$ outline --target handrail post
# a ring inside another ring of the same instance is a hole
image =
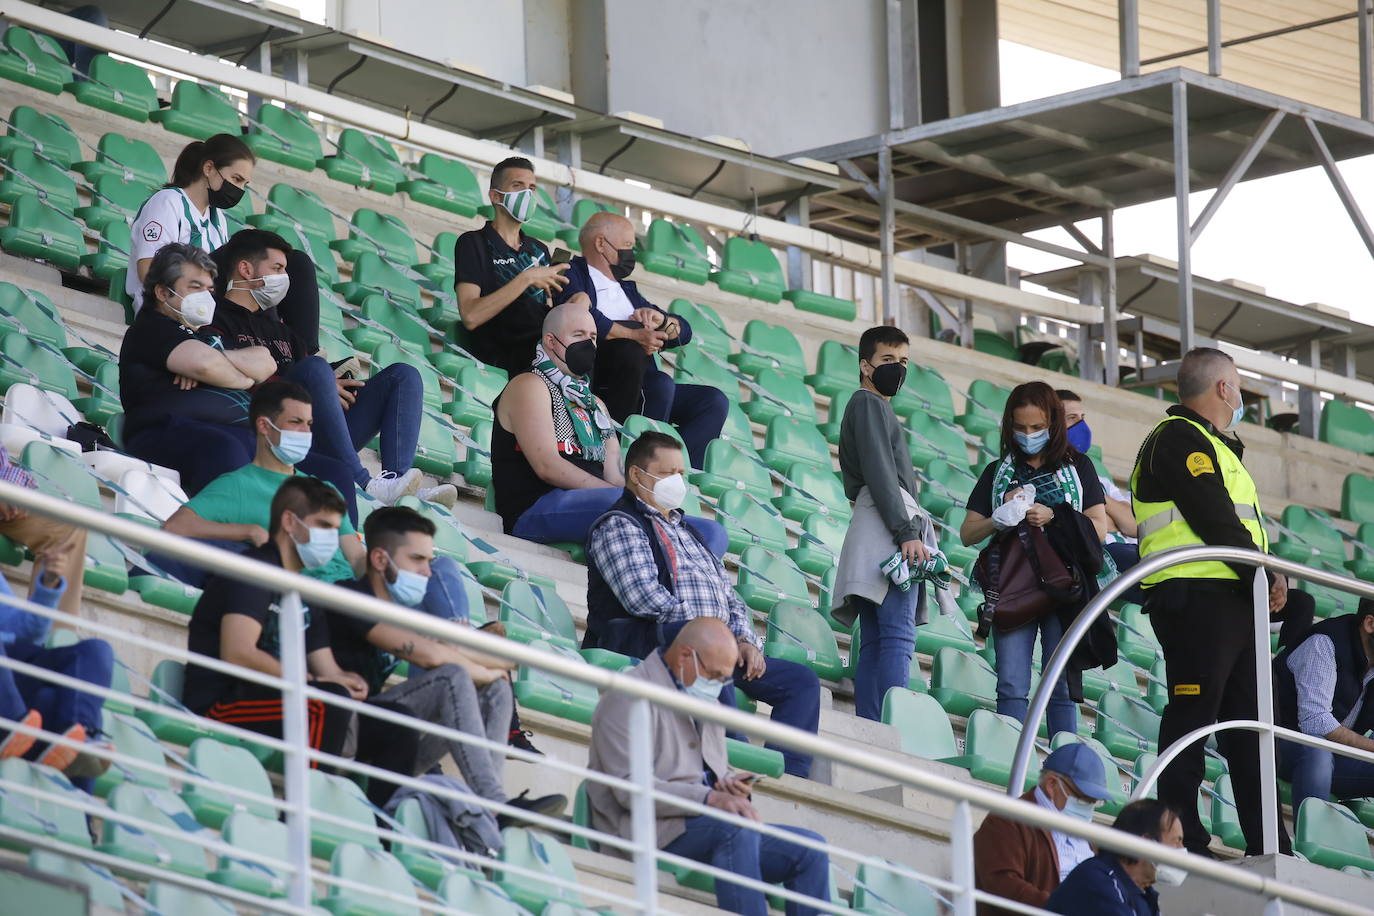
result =
[[[652,738],[651,711],[647,699],[637,698],[630,703],[629,727],[630,743],[630,779],[636,786],[631,802],[631,838],[636,844],[634,855],[634,885],[643,916],[655,916],[657,907],[657,848],[656,803],[652,793],[655,787],[651,742]]]
[[[1260,566],[1255,569],[1253,583],[1256,697],[1257,705],[1256,718],[1272,728],[1259,733],[1259,775],[1261,791],[1263,854],[1278,853],[1278,829],[1277,774],[1275,737],[1272,727],[1274,723],[1270,657],[1269,610],[1269,587],[1265,568]]]
[[[958,886],[952,912],[954,916],[975,916],[976,909],[973,834],[971,807],[967,801],[960,801],[956,803],[951,825],[950,842],[951,864],[951,881]]]
[[[283,765],[288,833],[288,861],[293,868],[289,896],[290,903],[307,911],[311,904],[311,873],[312,857],[309,796],[308,719],[305,691],[306,673],[304,632],[306,611],[298,593],[293,591],[282,595],[278,605],[278,622],[282,675],[287,684],[282,696],[283,726],[282,737],[288,744]]]

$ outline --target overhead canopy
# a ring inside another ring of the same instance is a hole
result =
[[[283,8],[274,8],[273,4],[244,3],[239,0],[173,0],[169,3],[150,3],[145,0],[102,0],[98,5],[108,18],[111,27],[143,36],[145,32],[163,43],[234,60],[254,49],[265,40],[328,31],[325,27],[302,19]],[[63,9],[70,9],[85,4],[66,0],[48,5]]]

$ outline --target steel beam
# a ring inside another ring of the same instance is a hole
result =
[[[1212,76],[1219,77],[1222,71],[1222,60],[1221,17],[1222,13],[1221,0],[1207,0],[1208,73]]]
[[[1374,26],[1371,22],[1372,0],[1358,0],[1358,43],[1361,117],[1366,120],[1374,120],[1374,98],[1371,93],[1371,80],[1374,80],[1374,60]]]
[[[1172,86],[1173,140],[1177,251],[1179,286],[1180,353],[1185,354],[1194,347],[1195,327],[1191,262],[1191,229],[1189,215],[1189,130],[1187,104],[1187,83],[1177,80]]]
[[[895,192],[892,171],[892,152],[890,147],[884,145],[878,156],[879,173],[878,182],[880,213],[881,305],[881,316],[884,324],[893,318],[894,310],[895,284],[894,280],[895,222]]]
[[[1300,435],[1314,439],[1318,437],[1318,424],[1321,408],[1321,400],[1318,390],[1302,385],[1297,394],[1299,421],[1298,431]],[[1304,365],[1321,369],[1321,342],[1316,338],[1298,347],[1295,354],[1299,362]]]
[[[1312,141],[1312,149],[1320,155],[1322,165],[1332,185],[1339,197],[1358,233],[1372,256],[1374,256],[1374,235],[1359,206],[1350,191],[1316,123],[1305,116],[1303,120]]]
[[[811,255],[796,246],[788,246],[786,250],[788,289],[811,289]],[[810,201],[805,197],[799,197],[786,207],[782,215],[786,222],[797,225],[806,226],[810,224]]]
[[[1119,342],[1116,328],[1117,320],[1117,271],[1114,250],[1114,211],[1108,210],[1103,214],[1101,248],[1107,263],[1103,296],[1104,378],[1107,385],[1115,387],[1120,381],[1119,362]]]
[[[1122,79],[1140,75],[1141,60],[1140,56],[1138,0],[1118,0],[1119,56],[1119,69]]]
[[[1190,230],[1190,240],[1195,243],[1200,235],[1235,185],[1244,178],[1245,174],[1263,149],[1283,118],[1285,113],[1274,110],[1266,119],[1259,130],[1240,156],[1228,171]]]

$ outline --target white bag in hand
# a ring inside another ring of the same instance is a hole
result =
[[[995,525],[999,530],[1014,527],[1023,521],[1030,506],[1034,504],[1036,489],[1034,485],[1028,484],[1021,487],[1011,498],[993,510],[992,519]]]

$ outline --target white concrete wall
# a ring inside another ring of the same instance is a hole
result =
[[[331,0],[327,14],[328,25],[343,30],[353,30],[383,38],[401,50],[441,62],[448,61],[480,68],[486,75],[518,85],[527,85],[525,43],[525,3],[521,0],[446,0],[441,4],[426,0]]]

